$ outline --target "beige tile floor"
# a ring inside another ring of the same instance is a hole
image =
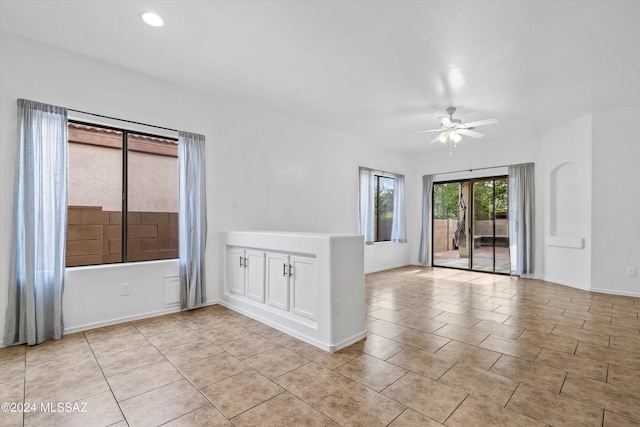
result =
[[[0,402],[37,402],[36,413],[0,413],[0,426],[213,426],[217,425],[258,426],[339,426],[530,426],[640,426],[640,299],[586,292],[545,282],[447,269],[408,267],[366,276],[367,338],[333,355],[220,306],[215,306],[68,335],[61,340],[32,347],[23,346],[0,349]],[[86,412],[39,412],[41,402],[82,402]]]

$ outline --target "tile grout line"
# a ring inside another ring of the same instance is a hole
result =
[[[561,395],[563,389],[565,384],[568,377],[569,372],[567,370],[565,373],[565,378],[564,376],[563,382],[560,388],[558,395]]]
[[[460,407],[471,395],[472,394],[467,393],[467,395],[456,407],[447,417],[443,422],[444,423],[441,423],[446,425],[446,423],[448,420]]]
[[[520,381],[519,380],[518,385],[509,398],[503,408],[507,409],[506,408],[510,402],[517,391],[523,383]],[[524,415],[523,413],[522,415]]]
[[[101,365],[87,336],[83,331],[82,333],[84,338],[87,343],[96,363],[102,374],[105,382],[108,387],[113,399],[117,406],[119,411],[122,416],[122,420],[128,423],[127,419],[121,407],[119,402],[116,398],[110,383],[109,383]]]

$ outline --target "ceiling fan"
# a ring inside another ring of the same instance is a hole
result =
[[[440,142],[443,143],[449,142],[455,144],[461,140],[463,135],[475,138],[480,138],[484,136],[484,134],[474,131],[476,127],[497,123],[499,120],[496,118],[491,118],[474,122],[464,123],[459,119],[454,119],[453,116],[457,108],[451,106],[446,109],[447,114],[449,114],[449,117],[439,117],[441,124],[441,128],[435,129],[412,132],[410,133],[441,132],[440,134],[430,141],[430,143]]]

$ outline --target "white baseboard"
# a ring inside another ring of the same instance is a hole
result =
[[[296,331],[272,321],[266,317],[252,311],[244,309],[232,303],[221,301],[220,304],[225,307],[240,314],[244,315],[257,321],[280,331],[286,334],[294,337],[309,344],[330,352],[332,347],[327,344],[312,338],[304,334],[299,333]]]
[[[247,310],[232,303],[221,301],[220,305],[274,328],[286,334],[326,351],[333,353],[358,341],[366,337],[367,333],[366,330],[333,345],[320,341],[293,329],[287,327],[268,318],[250,310]]]
[[[601,293],[618,295],[625,296],[636,297],[640,298],[640,293],[636,292],[631,292],[615,290],[598,288],[591,288],[590,291],[595,292]]]
[[[359,341],[367,336],[367,332],[366,330],[362,332],[361,332],[330,347],[330,352],[335,352],[350,345]]]
[[[545,277],[540,280],[566,286],[577,289],[593,292],[608,294],[625,296],[636,297],[640,297],[640,292],[631,292],[612,289],[597,288],[582,284],[568,282],[549,277]]]
[[[172,307],[165,309],[143,313],[112,319],[91,323],[69,327],[65,327],[64,334],[69,334],[83,331],[122,323],[154,317],[180,312],[180,307]],[[203,306],[215,305],[219,303],[218,299],[213,301],[207,301]]]
[[[68,327],[65,327],[64,334],[69,334],[83,331],[127,322],[132,321],[179,312],[181,308],[177,307],[172,307],[172,308],[126,316],[107,320]]]
[[[403,267],[411,265],[412,264],[396,264],[398,265],[393,265],[381,267],[373,268],[375,269],[365,271],[365,274],[373,273]]]
[[[128,316],[87,324],[69,327],[66,327],[63,334],[70,334],[112,325],[159,316],[175,313],[181,311],[179,307],[172,307],[172,308],[155,311]],[[207,301],[202,307],[219,304],[221,300],[213,300]],[[0,348],[9,347],[2,341],[0,341]],[[10,346],[25,344],[25,342],[13,344]]]
[[[587,291],[591,291],[592,290],[590,285],[586,285],[578,283],[574,283],[551,277],[545,277],[541,279],[538,280],[543,280],[543,281],[561,285],[566,286],[573,288]]]

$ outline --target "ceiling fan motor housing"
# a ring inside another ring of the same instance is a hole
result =
[[[452,124],[446,127],[455,127],[462,124],[462,121],[459,119],[453,119],[453,114],[455,113],[456,109],[455,107],[448,107],[446,110],[447,114],[449,114],[449,122]]]

